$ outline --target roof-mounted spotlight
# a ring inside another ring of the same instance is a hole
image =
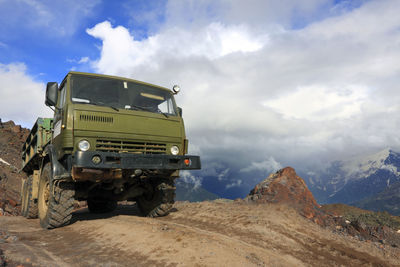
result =
[[[180,92],[180,87],[178,85],[174,85],[172,89],[175,95],[176,94]]]

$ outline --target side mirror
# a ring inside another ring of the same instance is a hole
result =
[[[56,82],[48,82],[47,84],[46,93],[46,97],[45,104],[48,106],[56,106],[57,102],[58,94],[58,83]]]
[[[178,107],[178,113],[181,118],[182,116],[183,111],[181,107]]]

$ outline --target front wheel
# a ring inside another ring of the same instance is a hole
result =
[[[57,183],[52,179],[52,174],[51,163],[47,163],[43,169],[40,177],[38,203],[39,217],[41,226],[46,229],[50,229],[60,227],[69,224],[72,217],[72,213],[74,201],[74,188],[73,183],[70,183],[61,181]]]
[[[151,217],[158,217],[168,215],[172,208],[174,203],[175,193],[176,188],[174,185],[174,181],[169,179],[161,179],[152,182],[152,189],[141,196],[137,198],[137,203],[140,210],[144,216]]]

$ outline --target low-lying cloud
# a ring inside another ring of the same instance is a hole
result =
[[[193,184],[193,189],[197,190],[198,189],[202,186],[202,177],[196,176],[191,173],[188,171],[181,171],[180,173],[180,177],[184,182],[189,184]]]
[[[269,172],[273,172],[278,170],[282,168],[282,165],[278,162],[272,157],[269,158],[269,159],[259,162],[250,162],[252,163],[248,166],[244,168],[240,169],[240,172],[252,172],[256,171]]]

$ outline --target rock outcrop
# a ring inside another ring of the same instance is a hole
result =
[[[255,187],[245,199],[245,201],[252,203],[282,203],[292,207],[299,211],[300,214],[309,219],[321,225],[326,225],[329,218],[320,208],[322,207],[318,204],[302,178],[297,175],[294,169],[290,167],[286,167],[272,174],[266,179],[259,183]]]
[[[350,235],[355,237],[362,241],[369,241],[378,242],[379,245],[387,244],[393,247],[400,247],[400,235],[396,232],[400,227],[400,219],[387,213],[377,213],[363,210],[349,206],[340,204],[320,206],[315,199],[302,178],[297,175],[294,169],[290,167],[286,167],[272,174],[256,186],[244,200],[249,203],[255,203],[259,204],[266,203],[271,203],[284,204],[293,208],[303,216],[322,226],[330,228],[336,233]]]

